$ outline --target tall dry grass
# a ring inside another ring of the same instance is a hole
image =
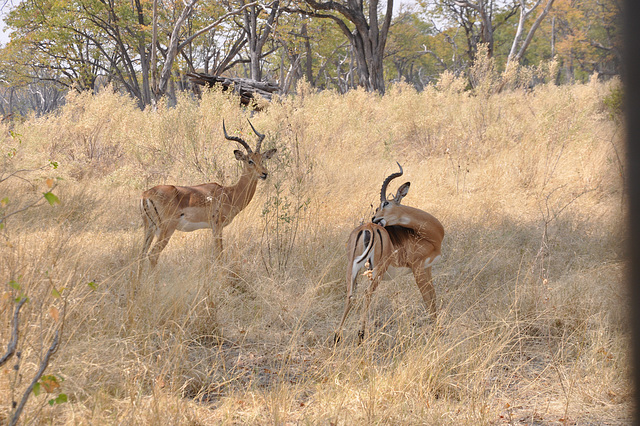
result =
[[[478,424],[513,423],[622,424],[630,422],[623,216],[625,201],[621,129],[602,103],[616,82],[568,86],[549,85],[494,94],[465,93],[462,82],[451,77],[419,94],[406,85],[395,85],[384,98],[357,90],[341,95],[300,86],[296,97],[277,100],[253,116],[225,94],[210,91],[198,102],[184,96],[175,108],[139,111],[131,100],[108,93],[74,96],[57,115],[30,119],[2,132],[3,170],[31,169],[56,161],[59,166],[27,174],[31,184],[15,178],[1,183],[0,198],[9,197],[8,209],[41,195],[47,177],[61,178],[55,192],[62,203],[33,208],[9,219],[0,240],[1,342],[8,342],[14,298],[24,294],[30,298],[22,313],[19,368],[6,367],[0,375],[1,402],[0,423],[7,420],[12,402],[25,389],[56,328],[64,321],[63,342],[47,372],[63,380],[59,389],[31,397],[23,419],[60,424]],[[331,339],[345,302],[345,243],[351,228],[370,217],[383,178],[395,170],[399,160],[412,187],[404,203],[432,212],[445,225],[444,261],[433,267],[440,311],[436,325],[429,322],[411,275],[381,284],[375,296],[368,336],[362,345],[355,345],[359,304],[346,323],[344,340],[335,348]],[[225,258],[220,264],[212,264],[210,232],[176,233],[161,257],[157,270],[136,283],[132,278],[142,237],[137,201],[141,190],[160,183],[195,184],[211,180],[231,185],[241,172],[231,150],[238,148],[222,137],[222,122],[250,139],[247,118],[266,135],[265,148],[278,147],[267,182],[260,182],[255,199],[224,232]],[[69,402],[50,406],[46,402],[63,391]]]

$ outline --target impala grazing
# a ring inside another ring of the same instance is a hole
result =
[[[366,274],[372,282],[365,292],[365,296],[361,325],[358,335],[360,342],[364,338],[370,302],[373,293],[389,267],[408,268],[412,271],[417,285],[432,319],[436,319],[436,295],[432,280],[431,266],[441,257],[441,244],[444,237],[444,229],[441,223],[432,215],[416,208],[400,205],[401,200],[408,194],[410,183],[404,183],[392,197],[387,197],[387,187],[391,181],[404,173],[399,163],[400,172],[392,174],[383,181],[380,197],[380,205],[376,211],[371,223],[361,225],[351,232],[347,245],[348,256],[347,279],[347,296],[343,316],[334,339],[336,342],[340,340],[342,327],[352,306],[352,301],[356,286],[357,275],[362,268],[367,267]]]
[[[223,131],[226,139],[237,142],[245,148],[246,154],[240,150],[234,150],[235,158],[243,163],[243,173],[235,185],[226,187],[215,183],[206,183],[194,186],[158,185],[142,193],[141,209],[145,235],[138,275],[141,273],[144,259],[148,256],[152,268],[156,266],[160,254],[167,244],[175,231],[189,232],[201,229],[212,228],[214,241],[214,255],[217,259],[222,253],[222,229],[231,223],[235,216],[247,206],[255,194],[258,179],[266,179],[269,173],[263,164],[264,160],[270,159],[275,153],[277,149],[272,149],[260,154],[261,143],[266,135],[260,133],[249,123],[254,132],[259,138],[254,152],[246,142],[239,137],[228,135],[223,120]],[[149,253],[154,237],[158,237],[156,243]]]

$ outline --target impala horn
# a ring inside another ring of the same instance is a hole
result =
[[[229,136],[227,133],[224,121],[223,119],[223,131],[226,139],[240,143],[247,151],[248,153],[252,153],[252,151],[249,145],[242,139],[238,137],[234,136]]]
[[[256,147],[256,152],[259,153],[261,148],[261,144],[265,137],[265,135],[258,132],[254,127],[250,121],[248,120],[249,123],[254,133],[259,137]]]
[[[394,173],[388,176],[383,182],[381,190],[380,197],[381,203],[382,203],[387,200],[387,198],[386,193],[388,184],[394,179],[403,175],[403,170],[400,164],[397,162],[398,165],[400,169],[400,172]]]

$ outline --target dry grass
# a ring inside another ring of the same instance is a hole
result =
[[[268,165],[272,173],[247,209],[225,231],[225,260],[217,266],[210,262],[210,232],[176,233],[161,257],[158,269],[137,284],[132,279],[142,237],[137,202],[141,190],[159,183],[195,184],[211,179],[231,185],[240,173],[231,151],[237,147],[222,138],[221,121],[249,136],[248,113],[223,93],[209,92],[199,103],[183,98],[176,107],[140,112],[131,101],[109,94],[73,97],[59,114],[15,125],[13,137],[3,128],[2,154],[15,147],[15,156],[2,160],[5,171],[37,167],[55,159],[60,167],[28,174],[36,188],[16,179],[0,184],[0,193],[14,208],[43,193],[44,177],[62,177],[56,191],[61,204],[34,208],[10,219],[0,239],[1,342],[8,342],[13,299],[21,293],[30,297],[23,313],[20,367],[17,373],[9,366],[0,373],[0,394],[21,393],[60,321],[54,313],[64,313],[64,341],[47,372],[64,379],[59,390],[69,395],[68,403],[48,406],[49,395],[32,396],[23,418],[58,424],[530,424],[629,424],[631,405],[628,375],[628,333],[625,316],[622,146],[620,126],[609,119],[602,102],[615,83],[540,87],[479,97],[460,91],[454,80],[421,93],[399,84],[382,98],[357,90],[342,96],[300,87],[298,97],[278,100],[251,120],[267,136],[265,149],[276,145],[279,154]],[[429,323],[411,275],[383,283],[376,294],[367,340],[356,346],[358,307],[347,321],[344,341],[334,348],[331,340],[342,311],[345,294],[345,242],[351,229],[370,214],[383,178],[396,169],[395,160],[401,162],[412,188],[404,203],[432,212],[445,225],[444,261],[434,268],[440,314],[437,324]],[[11,409],[9,397],[0,402],[0,424],[5,422]]]

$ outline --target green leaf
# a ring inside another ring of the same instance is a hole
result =
[[[20,290],[21,288],[20,284],[16,281],[14,280],[10,280],[9,285],[16,290]]]
[[[41,386],[40,382],[38,382],[34,385],[33,392],[35,396],[38,396],[41,392]]]
[[[49,204],[53,206],[53,205],[57,203],[59,204],[60,202],[59,198],[51,192],[48,192],[43,194],[45,199],[49,202]]]
[[[50,160],[49,164],[55,169],[59,168],[58,167],[58,162]]]
[[[54,399],[52,399],[48,401],[49,405],[53,406],[55,404],[60,404],[68,402],[68,398],[66,394],[62,393],[61,393]]]
[[[7,197],[5,197],[0,200],[0,206],[3,207],[7,206],[9,203],[9,198]]]
[[[61,296],[60,292],[55,288],[52,288],[52,292],[51,293],[54,298],[60,298]]]
[[[94,290],[97,290],[98,285],[93,281],[91,281],[87,283],[88,286]]]

